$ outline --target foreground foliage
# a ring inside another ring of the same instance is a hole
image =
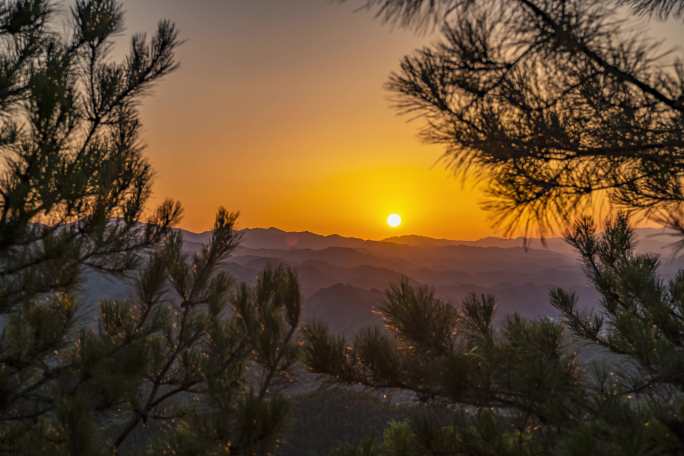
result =
[[[578,215],[605,202],[661,219],[679,228],[680,208],[684,198],[681,184],[684,156],[684,66],[680,49],[667,49],[631,24],[628,8],[618,9],[623,3],[633,6],[638,13],[652,13],[663,17],[684,11],[682,0],[631,0],[617,1],[559,0],[367,0],[382,19],[410,27],[441,27],[440,40],[405,57],[387,82],[399,111],[423,120],[422,139],[444,146],[444,162],[456,172],[486,179],[488,195],[485,205],[508,232],[537,230],[542,236],[557,227],[563,228]]]
[[[129,454],[148,450],[153,454],[266,454],[274,450],[288,405],[273,390],[297,353],[291,341],[299,320],[300,298],[296,275],[285,267],[264,271],[254,287],[235,286],[220,266],[239,241],[233,228],[238,216],[219,209],[210,242],[192,255],[185,254],[181,234],[170,229],[181,217],[181,205],[167,200],[147,220],[143,216],[151,187],[151,168],[142,153],[138,104],[152,84],[178,67],[173,54],[179,43],[174,25],[162,20],[154,36],[135,35],[121,63],[108,59],[113,37],[123,30],[121,3],[114,0],[77,0],[70,12],[68,32],[59,35],[56,5],[47,0],[14,0],[0,3],[0,144],[2,174],[0,178],[0,454]],[[87,275],[113,276],[129,285],[129,298],[89,303],[79,290]]]
[[[311,370],[333,376],[338,382],[363,384],[376,388],[392,387],[413,390],[421,399],[454,405],[461,415],[449,426],[439,425],[429,416],[411,423],[399,422],[387,429],[383,442],[368,441],[359,447],[342,450],[340,454],[430,455],[435,454],[491,455],[594,454],[618,455],[681,454],[684,450],[684,338],[684,272],[667,282],[657,275],[658,258],[635,253],[633,235],[624,215],[607,224],[604,234],[598,235],[589,220],[578,223],[567,239],[580,253],[587,275],[601,296],[600,309],[581,311],[574,294],[560,289],[552,290],[552,305],[562,313],[562,321],[527,321],[513,315],[499,328],[494,328],[494,297],[472,296],[455,308],[435,298],[430,290],[403,282],[388,290],[384,306],[380,310],[390,334],[371,329],[359,335],[350,346],[318,324],[305,327],[306,361]],[[582,355],[600,354],[594,362],[582,362]]]

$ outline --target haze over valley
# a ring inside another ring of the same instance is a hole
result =
[[[508,314],[517,313],[527,318],[556,317],[558,312],[548,303],[550,289],[560,287],[577,293],[581,307],[592,308],[598,304],[598,295],[588,282],[574,250],[561,238],[547,238],[544,246],[539,239],[529,239],[526,248],[522,238],[489,237],[474,241],[439,239],[415,235],[397,236],[378,241],[335,235],[324,236],[309,232],[290,232],[271,227],[240,230],[240,243],[222,267],[237,281],[253,285],[264,267],[283,265],[293,266],[298,275],[303,302],[303,321],[321,321],[339,334],[351,337],[360,329],[370,325],[382,325],[374,309],[383,302],[386,289],[406,277],[414,284],[427,285],[434,289],[436,296],[457,306],[470,293],[493,295],[497,301],[497,319],[500,323]],[[684,261],[673,253],[673,239],[665,230],[650,228],[636,229],[639,251],[660,255],[663,275],[669,278],[683,265]],[[97,276],[90,278],[85,287],[87,299],[103,294],[124,297],[128,288],[112,280]],[[195,252],[210,239],[211,232],[199,233],[182,230],[187,254]]]

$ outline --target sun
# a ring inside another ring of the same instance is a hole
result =
[[[391,213],[387,218],[387,224],[392,228],[396,228],[400,226],[402,222],[401,216],[395,213]]]

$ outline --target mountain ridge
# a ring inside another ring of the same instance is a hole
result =
[[[465,246],[484,247],[520,248],[556,251],[565,254],[575,253],[562,237],[550,237],[545,239],[516,237],[512,238],[488,236],[474,240],[467,240],[440,238],[414,234],[392,236],[379,240],[373,240],[335,234],[324,235],[309,231],[288,231],[272,226],[267,228],[257,227],[236,230],[241,238],[240,246],[251,248],[281,250],[300,250],[305,249],[318,250],[335,247],[360,249],[385,246],[389,244],[419,247],[436,247],[460,245]],[[663,228],[644,227],[635,229],[636,238],[643,251],[661,253],[672,246],[675,240],[671,232]],[[195,243],[206,243],[211,235],[211,231],[197,232],[179,228],[187,241]]]
[[[525,249],[521,238],[510,239],[491,236],[474,241],[433,238],[427,236],[411,235],[396,236],[382,240],[368,240],[338,235],[321,235],[308,231],[291,232],[271,227],[240,229],[241,242],[223,264],[223,269],[237,281],[253,285],[264,268],[284,264],[294,269],[298,275],[303,306],[302,313],[303,321],[319,320],[329,325],[334,332],[351,337],[362,327],[381,324],[375,309],[383,302],[385,289],[406,277],[411,283],[432,287],[437,297],[457,306],[470,293],[494,295],[497,300],[497,322],[514,313],[530,318],[558,316],[549,302],[549,289],[562,288],[577,292],[581,308],[591,308],[598,303],[598,296],[587,281],[575,252],[560,238],[547,239],[545,248],[534,242]],[[82,298],[91,304],[87,307],[94,311],[98,299],[124,297],[131,291],[125,284],[113,282],[95,273],[89,275]],[[642,250],[660,253],[673,240],[659,237],[665,230],[639,229],[636,234],[643,244]],[[196,233],[181,229],[185,242],[184,251],[192,255],[210,240],[211,232]],[[684,259],[678,258],[668,262],[664,256],[661,266],[663,278],[671,277],[684,267]]]

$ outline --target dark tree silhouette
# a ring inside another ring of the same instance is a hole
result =
[[[49,0],[13,0],[0,2],[0,304],[0,454],[129,454],[149,448],[155,454],[266,454],[275,446],[287,405],[272,388],[294,359],[295,347],[291,342],[299,317],[300,297],[295,273],[285,268],[264,271],[255,288],[237,287],[219,268],[238,242],[234,227],[237,216],[220,209],[210,243],[191,256],[184,253],[181,235],[170,228],[180,219],[181,205],[167,200],[146,219],[143,214],[150,193],[152,171],[142,152],[138,105],[155,83],[178,67],[174,53],[180,41],[174,24],[161,20],[154,36],[134,35],[127,55],[118,63],[109,58],[113,37],[124,29],[121,2],[114,0],[76,0],[67,17],[70,26],[64,34],[55,4]],[[85,304],[78,292],[86,273],[114,275],[131,286],[130,298]],[[78,318],[85,308],[94,309],[99,319],[93,329]],[[140,437],[141,427],[165,432]]]
[[[671,15],[676,16],[681,16],[684,12],[684,2],[681,0],[623,0],[623,3],[632,6],[637,14],[642,14],[655,15],[661,18],[666,18]]]
[[[508,229],[523,228],[526,233],[536,227],[543,236],[552,227],[562,226],[598,198],[606,198],[616,206],[676,221],[683,196],[681,187],[684,119],[684,65],[676,55],[663,56],[658,46],[641,34],[631,33],[609,1],[459,0],[426,1],[412,0],[380,0],[368,2],[381,19],[413,27],[439,24],[441,28],[441,42],[419,50],[401,61],[401,70],[391,75],[388,84],[399,110],[425,120],[422,136],[426,141],[446,145],[444,158],[453,171],[483,173],[490,179],[485,207],[499,215],[498,222]],[[632,2],[638,10],[663,14],[679,11],[684,2]]]

